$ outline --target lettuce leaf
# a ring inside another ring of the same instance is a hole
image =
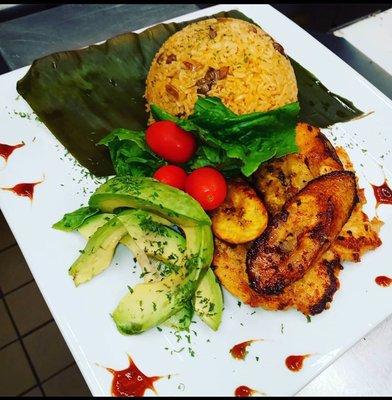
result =
[[[89,207],[82,207],[70,213],[66,213],[61,220],[55,223],[52,227],[59,230],[70,232],[75,230],[83,224],[86,219],[90,217],[99,213],[100,211],[97,209]]]
[[[101,140],[98,144],[107,146],[109,148],[110,154],[115,171],[117,175],[146,176],[152,176],[155,170],[164,165],[167,165],[165,161],[150,150],[145,141],[145,131],[134,131],[120,128],[114,130],[108,135]]]
[[[187,131],[194,133],[200,142],[198,150],[194,158],[186,165],[190,170],[208,165],[216,167],[229,175],[240,172],[248,178],[263,163],[274,157],[280,157],[298,151],[295,141],[295,128],[300,110],[299,103],[292,103],[268,112],[257,112],[238,116],[226,107],[219,98],[209,97],[199,97],[195,105],[194,113],[187,119],[181,119],[169,114],[156,105],[151,105],[151,111],[155,120],[171,120]]]

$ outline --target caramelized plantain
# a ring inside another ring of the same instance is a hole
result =
[[[350,216],[357,201],[355,174],[349,171],[335,171],[316,178],[310,182],[299,192],[288,201],[280,212],[275,215],[269,227],[252,245],[247,254],[247,271],[251,288],[261,294],[269,295],[281,293],[285,287],[303,277],[306,272],[322,255],[330,246],[335,239]]]
[[[299,150],[299,154],[291,154],[264,164],[255,174],[255,185],[265,202],[269,213],[273,215],[280,211],[284,204],[310,181],[315,178],[326,173],[338,170],[343,170],[342,164],[333,146],[321,132],[319,128],[316,128],[304,123],[298,123],[296,127],[296,140]]]
[[[320,129],[304,123],[298,123],[296,127],[296,143],[299,148],[300,154],[304,156],[306,164],[314,178],[330,172],[343,169],[342,163],[334,147],[320,130]]]
[[[287,200],[293,196],[307,184],[313,177],[305,162],[304,156],[300,154],[291,154],[267,163],[256,172],[254,178],[255,182],[255,186],[263,199],[270,214],[274,215],[279,212]]]
[[[248,242],[261,235],[268,223],[268,213],[262,201],[257,195],[254,189],[246,183],[236,181],[228,183],[228,190],[226,198],[223,204],[214,211],[211,216],[212,224],[212,229],[215,236],[230,243],[236,244]]]
[[[258,294],[250,288],[248,277],[246,273],[246,256],[249,245],[232,245],[215,238],[215,252],[213,262],[214,271],[223,286],[233,295],[248,305],[255,307],[261,307],[268,310],[283,310],[292,307],[306,315],[314,315],[320,313],[329,306],[334,294],[340,285],[337,277],[341,267],[337,258],[332,252],[328,252],[324,253],[322,259],[317,262],[312,268],[307,271],[303,278],[286,287],[282,293],[278,295],[267,296]]]
[[[302,278],[284,288],[283,293],[276,295],[262,295],[251,289],[246,271],[246,254],[252,243],[237,245],[227,243],[215,238],[215,251],[213,264],[216,274],[224,287],[232,294],[251,306],[264,308],[270,310],[281,310],[293,307],[306,315],[315,315],[328,308],[334,294],[339,287],[338,275],[341,268],[340,261],[346,260],[359,261],[362,254],[379,246],[381,242],[377,234],[381,223],[375,218],[371,222],[361,208],[366,202],[361,189],[357,191],[360,201],[355,207],[349,219],[331,246],[316,263],[312,265]],[[341,148],[334,149],[332,145],[319,129],[300,123],[297,127],[297,135],[296,139],[300,152],[276,159],[263,165],[254,176],[256,189],[264,200],[265,205],[272,216],[278,213],[287,201],[294,196],[312,180],[323,174],[337,170],[355,170],[346,152]]]

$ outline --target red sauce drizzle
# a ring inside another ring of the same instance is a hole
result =
[[[248,352],[247,349],[247,347],[257,340],[250,340],[238,344],[234,346],[230,349],[230,352],[233,358],[241,360],[244,360]]]
[[[13,187],[9,188],[1,188],[4,190],[10,191],[18,195],[19,196],[27,197],[31,199],[32,201],[34,193],[34,189],[36,185],[42,183],[42,181],[38,181],[40,182],[30,183],[22,183],[18,184]]]
[[[123,370],[118,371],[108,368],[106,369],[113,374],[112,389],[112,395],[115,397],[139,397],[144,396],[145,391],[148,389],[152,390],[156,395],[157,393],[154,387],[154,382],[163,377],[157,376],[149,377],[139,370],[129,355],[129,367]]]
[[[381,204],[392,204],[392,191],[387,182],[385,180],[384,183],[380,186],[372,185],[375,197],[377,202],[377,206]]]
[[[384,287],[388,287],[388,286],[392,285],[392,278],[390,278],[386,276],[379,276],[375,278],[375,282],[379,285]]]
[[[311,355],[307,354],[305,355],[292,355],[287,357],[285,361],[286,365],[288,369],[294,372],[297,372],[301,370],[303,366],[304,359],[310,356]]]
[[[249,397],[258,392],[244,385],[243,385],[236,388],[234,393],[235,395],[235,397]]]
[[[4,158],[5,161],[7,161],[10,156],[13,152],[15,150],[18,148],[22,147],[26,144],[22,143],[14,145],[2,144],[0,142],[0,157]]]

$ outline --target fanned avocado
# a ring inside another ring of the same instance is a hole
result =
[[[141,209],[146,211],[150,211],[182,227],[203,224],[211,225],[211,221],[198,202],[183,191],[162,183],[152,178],[123,176],[121,177],[115,177],[109,180],[97,189],[90,199],[89,204],[91,208],[97,208],[104,212],[113,212],[115,209],[124,207]]]
[[[184,228],[187,241],[187,261],[183,269],[176,274],[171,274],[158,282],[137,284],[134,288],[132,292],[124,296],[112,315],[119,331],[125,334],[133,334],[140,333],[162,323],[181,309],[186,303],[193,296],[200,272],[205,268],[209,266],[212,260],[213,248],[212,234],[209,226],[204,225],[194,227]]]
[[[208,268],[206,272],[203,276],[196,290],[195,295],[193,298],[193,304],[196,312],[202,320],[204,322],[212,329],[216,331],[218,328],[221,322],[223,310],[223,297],[221,288],[211,268]]]
[[[222,292],[214,274],[211,269],[208,269],[201,279],[194,296],[184,307],[166,321],[164,324],[179,331],[188,329],[195,310],[204,322],[214,330],[218,328],[221,320],[223,304]],[[161,260],[157,260],[151,256],[150,260],[146,253],[152,254],[146,250],[144,251],[139,247],[136,240],[132,239],[130,235],[125,235],[120,242],[126,245],[137,259],[144,272],[145,282],[161,280],[165,276],[173,272],[174,266]],[[87,241],[93,235],[95,231],[116,215],[104,213],[89,217],[78,230]],[[139,236],[139,232],[135,232],[135,221],[129,220],[128,225],[128,231],[132,228],[132,235]],[[179,240],[181,247],[185,249],[185,240],[181,235],[177,234],[181,238],[175,237],[171,238],[174,240]],[[170,222],[161,218],[151,214],[152,218],[161,222]],[[137,214],[142,213],[143,216],[150,214],[137,210]],[[147,243],[147,238],[142,236],[141,241]],[[154,230],[154,225],[147,224],[147,227]],[[166,240],[164,236],[156,240],[158,241]],[[138,231],[144,231],[139,228]]]
[[[161,260],[158,260],[152,257],[148,257],[146,253],[140,248],[136,241],[128,234],[119,241],[128,247],[136,258],[145,273],[143,275],[146,282],[154,280],[160,280],[165,276],[173,272],[174,266]],[[189,329],[194,310],[191,300],[185,306],[165,322],[166,325],[178,331]],[[107,221],[115,217],[115,214],[104,213],[102,214],[94,215],[85,220],[82,225],[78,228],[79,233],[87,240],[95,233],[97,229],[104,225]],[[171,225],[170,221],[152,214],[148,216],[148,213],[136,210],[138,214],[143,212],[145,217],[149,217],[156,223],[165,224],[166,226],[162,225],[157,228],[154,224],[148,224],[147,228],[152,229],[156,233],[160,231],[162,226],[167,229],[166,227]],[[179,236],[180,245],[185,251],[185,239],[175,231],[175,235]],[[135,235],[135,230],[132,229],[132,235]],[[135,228],[130,223],[129,228]],[[142,242],[146,243],[146,238]],[[143,231],[141,228],[137,231]],[[164,236],[161,240],[165,240]]]
[[[123,211],[99,228],[91,237],[86,247],[87,254],[82,254],[71,268],[71,273],[77,272],[84,282],[106,268],[112,257],[114,249],[118,242],[126,236],[126,231],[131,232],[135,226],[140,226],[140,219],[135,223],[135,216],[146,216],[145,211],[149,211],[162,217],[179,226],[185,234],[186,242],[186,249],[183,260],[179,265],[179,269],[170,274],[159,281],[138,284],[122,299],[112,315],[119,331],[126,334],[133,334],[142,332],[165,321],[178,312],[185,313],[190,310],[181,310],[187,307],[200,281],[199,276],[211,263],[213,254],[213,243],[209,217],[195,200],[184,192],[161,183],[151,178],[117,177],[111,179],[99,188],[90,199],[90,207],[99,209],[104,212],[111,212],[125,207],[143,209]],[[100,252],[101,244],[110,241],[110,246],[106,247],[105,262],[97,259],[95,252]],[[178,234],[175,245],[179,246],[178,242],[182,236]],[[91,254],[95,263],[85,262],[91,260]],[[114,227],[112,232],[108,227]]]

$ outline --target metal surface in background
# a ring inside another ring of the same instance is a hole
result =
[[[0,23],[0,53],[10,70],[16,69],[30,64],[35,59],[54,52],[78,48],[101,41],[124,32],[136,30],[163,20],[172,18],[199,10],[197,4],[78,4],[65,5],[6,22]]]

